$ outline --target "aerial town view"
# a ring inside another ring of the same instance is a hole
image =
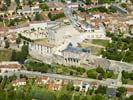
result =
[[[133,100],[133,0],[0,0],[0,100]]]

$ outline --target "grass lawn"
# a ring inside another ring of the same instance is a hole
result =
[[[91,52],[94,56],[95,55],[99,56],[101,52],[102,48],[100,48],[93,46],[89,46],[90,49],[91,47]]]
[[[0,26],[3,27],[4,26],[3,22],[0,22]]]
[[[95,55],[99,56],[101,53],[102,48],[103,48],[108,45],[109,41],[109,40],[98,39],[94,39],[90,40],[87,39],[85,40],[81,43],[78,44],[78,47],[86,48],[90,48],[91,49],[91,53],[94,55]]]
[[[6,49],[2,50],[0,50],[0,61],[7,61],[11,60],[12,50]]]
[[[105,47],[106,46],[108,45],[109,41],[109,40],[97,39],[93,39],[92,42],[92,44],[100,45]]]
[[[117,79],[118,75],[119,74],[115,74],[111,77],[113,79]]]
[[[128,79],[127,82],[127,84],[133,85],[133,80]]]

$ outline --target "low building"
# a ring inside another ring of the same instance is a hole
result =
[[[133,95],[133,88],[127,88],[127,91],[126,96],[129,97],[132,95]]]
[[[69,9],[70,8],[74,8],[72,9],[78,10],[79,4],[80,3],[74,2],[76,3],[72,3],[68,4]]]
[[[32,40],[43,39],[47,37],[48,30],[46,29],[40,29],[34,30],[36,29],[31,29],[29,32],[28,30],[20,33],[21,35]]]
[[[43,21],[33,21],[35,22],[31,22],[29,26],[31,30],[32,29],[34,28],[35,30],[40,29],[46,29],[47,27],[47,22]]]
[[[115,97],[116,95],[116,88],[111,87],[107,87],[106,91],[106,95],[109,97]]]
[[[12,81],[12,86],[17,87],[26,85],[26,79],[24,78],[20,79],[19,79]]]
[[[54,79],[55,80],[49,80],[47,84],[48,89],[51,90],[56,90],[54,91],[59,90],[60,90],[62,86],[62,82],[64,82],[62,80],[58,80]]]
[[[41,8],[40,10],[39,6],[32,7],[28,6],[23,6],[22,9],[18,9],[17,12],[18,14],[31,15],[35,13],[40,13],[41,12]]]
[[[80,80],[74,80],[73,82],[73,86],[76,87],[80,87],[81,90],[82,86],[82,81]]]
[[[90,87],[90,83],[86,82],[84,82],[82,83],[82,87],[81,91],[83,91],[87,92]]]
[[[90,83],[90,89],[97,89],[99,85],[98,84],[98,83],[94,81]]]
[[[63,3],[59,2],[56,2],[52,1],[54,2],[49,2],[45,3],[48,5],[50,11],[59,10],[63,10],[63,5],[64,7]]]
[[[41,77],[39,77],[35,80],[36,84],[40,85],[44,85],[49,81],[49,77],[45,76]]]
[[[3,74],[3,72],[12,71],[17,71],[21,69],[21,65],[17,62],[0,62],[0,69]]]

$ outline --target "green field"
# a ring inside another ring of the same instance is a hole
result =
[[[133,85],[133,80],[129,79],[127,80],[127,84]]]
[[[105,47],[106,46],[108,45],[109,41],[109,40],[97,39],[93,39],[92,42],[92,44],[100,45]]]
[[[94,55],[100,55],[102,48],[102,47],[100,47],[92,44],[94,43],[91,42],[96,41],[95,44],[97,43],[98,46],[99,44],[98,45],[97,40],[86,40],[88,39],[85,40],[81,43],[78,44],[78,47],[85,48],[90,48],[91,49],[91,53]],[[101,46],[101,45],[100,44],[100,46]],[[105,47],[103,47],[103,48],[104,48]]]
[[[0,50],[0,61],[9,61],[11,59],[12,51],[13,50],[3,49],[5,50]]]

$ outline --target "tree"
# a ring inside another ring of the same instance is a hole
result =
[[[28,45],[23,45],[21,49],[21,51],[17,52],[16,55],[16,60],[22,63],[25,61],[27,57],[29,52],[28,51]]]
[[[70,0],[73,2],[77,2],[77,0]]]
[[[93,96],[92,99],[93,100],[104,100],[104,98],[101,94],[97,94]]]
[[[124,94],[125,94],[127,90],[125,89],[127,88],[121,87],[120,87],[117,89],[118,93],[117,91],[117,96],[120,97]]]
[[[65,3],[65,0],[61,0],[62,3]]]
[[[34,4],[35,0],[28,0],[28,5],[32,6]]]
[[[100,93],[98,94],[103,94],[103,95],[106,93],[106,89],[107,87],[99,85],[98,89],[94,92],[97,94]]]
[[[129,100],[133,100],[133,95],[132,95],[127,99]]]
[[[23,45],[21,50],[22,52],[25,56],[26,58],[29,52],[28,49],[28,45]]]
[[[133,4],[133,0],[130,0],[132,4]]]
[[[15,0],[15,1],[18,7],[20,4],[20,0]]]
[[[8,8],[10,6],[11,2],[11,0],[4,0],[4,1]]]
[[[17,38],[16,39],[16,43],[19,44],[21,43],[21,38],[19,37]]]
[[[7,39],[5,42],[5,48],[9,48],[10,46],[9,41]]]
[[[45,3],[41,4],[38,6],[44,11],[48,11],[49,9],[48,5]]]
[[[86,4],[88,4],[88,5],[92,4],[92,1],[90,0],[86,0]]]
[[[98,79],[101,80],[103,79],[103,75],[101,73],[99,76],[98,74]]]
[[[49,11],[48,16],[51,21],[53,21],[60,18],[65,17],[65,14],[63,13],[55,14],[51,14],[51,11],[50,13]]]
[[[107,78],[111,78],[114,74],[113,71],[107,71],[106,74],[107,74]]]
[[[102,74],[102,75],[106,72],[102,69],[104,68],[101,68],[99,65],[96,69],[97,72]]]
[[[80,67],[78,67],[76,68],[77,72],[78,72],[82,75],[85,71],[85,69]]]
[[[9,25],[7,26],[15,26],[15,22],[16,24],[15,20],[11,19]]]
[[[122,77],[126,79],[130,78],[129,77],[129,73],[125,71],[122,71]]]
[[[94,71],[87,70],[89,71],[87,71],[87,75],[89,78],[93,78],[96,79],[97,75],[98,74]]]
[[[78,85],[75,89],[75,91],[79,91],[80,89],[80,87]]]
[[[59,98],[58,100],[71,100],[71,95],[67,94],[62,94]]]
[[[66,89],[69,91],[73,91],[74,89],[73,83],[71,82],[67,84]]]
[[[42,20],[42,18],[40,14],[38,13],[36,13],[35,16],[35,20],[38,21]]]
[[[0,83],[1,83],[3,79],[1,75],[0,78]]]
[[[16,61],[16,51],[14,49],[12,52],[11,61]]]
[[[17,76],[15,74],[9,77],[8,78],[9,82],[10,82],[17,79]]]

